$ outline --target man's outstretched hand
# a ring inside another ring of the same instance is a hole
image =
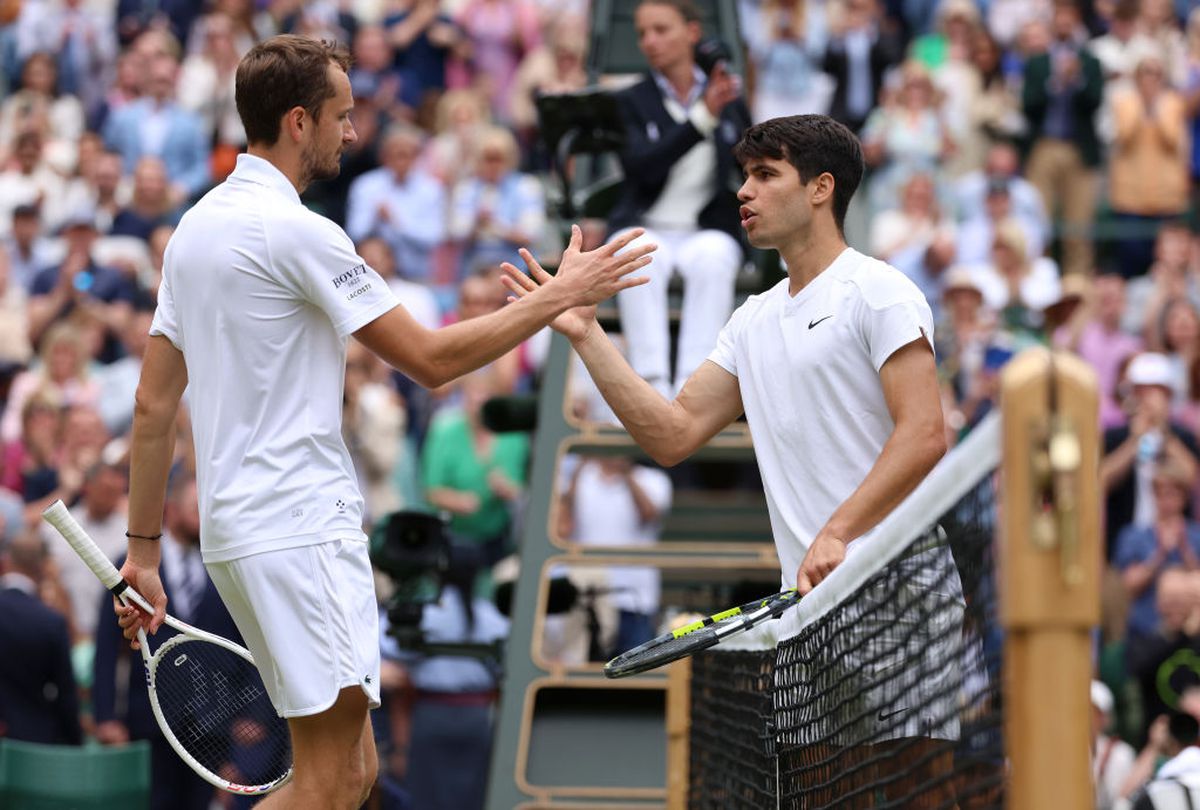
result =
[[[657,246],[651,243],[620,252],[644,233],[642,228],[633,229],[607,244],[586,252],[581,251],[582,231],[577,225],[573,225],[569,244],[564,253],[556,276],[549,275],[528,249],[520,249],[520,255],[529,270],[528,274],[508,262],[502,265],[506,275],[502,280],[517,301],[547,285],[559,285],[572,305],[551,323],[552,327],[573,341],[582,339],[595,321],[596,304],[625,289],[647,283],[647,277],[629,277],[630,273],[649,264]]]

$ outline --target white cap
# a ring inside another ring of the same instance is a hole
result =
[[[1142,353],[1133,358],[1128,367],[1126,375],[1130,384],[1135,385],[1161,386],[1171,390],[1174,390],[1174,379],[1169,358],[1163,354],[1155,353]]]
[[[1090,690],[1092,705],[1104,714],[1111,714],[1114,704],[1114,697],[1108,686],[1099,680],[1092,680]]]

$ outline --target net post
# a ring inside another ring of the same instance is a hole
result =
[[[684,658],[669,665],[666,711],[667,741],[667,810],[686,810],[688,803],[689,783],[691,680],[691,658]]]
[[[1089,753],[1090,718],[1089,691],[1093,653],[1092,632],[1099,620],[1100,546],[1098,396],[1094,374],[1082,360],[1067,354],[1032,348],[1010,362],[1001,376],[1003,443],[1001,470],[1003,496],[1000,539],[1001,619],[1005,632],[1004,663],[1006,743],[1011,769],[1007,806],[1014,808],[1048,807],[1072,810],[1093,807]]]

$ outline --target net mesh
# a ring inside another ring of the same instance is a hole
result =
[[[995,471],[999,436],[978,439],[998,443],[974,462],[962,453],[946,469],[940,468],[868,540],[889,552],[864,554],[847,573],[781,620],[783,642],[772,652],[723,652],[720,647],[693,659],[690,807],[875,808],[1002,808],[1004,759],[1000,687],[1001,645],[993,552],[996,527]],[[759,792],[744,800],[751,786]]]
[[[290,738],[286,722],[276,714],[256,667],[244,658],[221,646],[203,641],[181,638],[162,650],[154,674],[154,683],[164,720],[180,744],[206,770],[237,785],[250,786],[267,785],[286,773],[291,764]]]

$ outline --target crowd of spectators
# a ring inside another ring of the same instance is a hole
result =
[[[100,588],[40,526],[40,510],[61,497],[114,558],[122,554],[128,437],[139,370],[167,241],[187,207],[230,172],[246,142],[232,97],[237,60],[257,41],[281,31],[341,41],[351,52],[357,141],[344,153],[340,177],[307,190],[303,201],[341,225],[418,321],[429,328],[505,305],[496,267],[525,245],[552,262],[563,238],[548,205],[553,189],[538,136],[535,95],[587,86],[588,8],[585,0],[393,0],[128,3],[123,0],[24,0],[0,5],[0,583],[6,616],[28,611],[41,639],[68,639],[73,667],[50,651],[25,660],[45,660],[44,719],[13,714],[10,696],[0,693],[0,734],[49,741],[121,741],[123,732],[95,713],[94,686],[114,679],[92,667],[107,609]],[[1095,368],[1101,386],[1107,587],[1098,671],[1112,691],[1099,701],[1110,733],[1151,754],[1165,737],[1155,718],[1191,705],[1182,697],[1200,678],[1182,651],[1200,652],[1200,525],[1193,516],[1200,491],[1200,235],[1200,10],[1180,0],[739,0],[745,75],[714,93],[701,86],[687,103],[710,108],[699,137],[729,137],[721,121],[826,112],[860,133],[869,172],[848,219],[849,242],[893,264],[917,283],[933,307],[949,437],[959,437],[994,407],[999,369],[1020,349],[1041,343],[1075,352]],[[449,516],[449,532],[484,573],[453,590],[451,615],[492,595],[488,566],[513,552],[513,526],[523,507],[530,437],[491,432],[479,415],[488,397],[533,389],[549,337],[541,334],[493,365],[441,390],[425,391],[352,344],[345,384],[345,431],[373,522],[401,509],[437,509]],[[564,480],[561,532],[587,543],[587,516],[634,525],[628,541],[653,542],[672,488],[652,471],[584,458]],[[483,706],[494,697],[494,673],[417,667],[397,652],[385,680],[393,692],[435,695],[457,677]],[[614,632],[626,641],[650,631],[658,605],[657,585],[637,570],[623,572],[636,591],[617,600]],[[622,303],[631,359],[665,392],[673,387],[661,346],[636,337],[656,314]],[[389,705],[381,713],[389,780],[405,782],[411,716]],[[742,252],[711,239],[693,262],[680,246],[675,268],[686,279],[697,262],[742,261]],[[686,335],[716,335],[708,323],[703,331],[682,326],[678,376],[708,351]],[[176,447],[179,470],[190,473],[190,436],[183,412]],[[1139,781],[1106,774],[1110,802],[1131,794]],[[653,204],[661,186],[634,213],[669,224],[671,212]],[[593,506],[602,491],[628,499],[621,515]],[[591,241],[639,221],[622,219],[588,229]],[[487,638],[503,635],[503,619],[487,616]],[[688,177],[671,176],[668,196],[688,189]],[[653,123],[644,149],[662,147]],[[664,170],[641,154],[647,176]]]

